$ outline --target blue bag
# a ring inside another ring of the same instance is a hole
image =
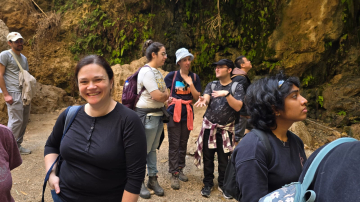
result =
[[[62,141],[66,133],[70,127],[75,118],[76,114],[77,114],[81,107],[82,106],[69,106],[65,111],[65,115],[66,117],[64,126],[63,133],[61,140]],[[50,174],[54,166],[61,158],[61,154],[59,154],[59,155],[48,171],[46,175],[44,180],[42,198],[42,202],[44,202],[44,195],[47,183],[47,182],[49,179]],[[59,170],[56,171],[59,172]]]
[[[352,142],[357,140],[353,138],[340,138],[325,146],[317,155],[309,167],[305,175],[302,183],[298,182],[294,182],[286,185],[281,188],[274,191],[268,194],[261,198],[260,198],[259,202],[314,202],[316,198],[316,195],[314,191],[308,189],[313,180],[315,174],[318,167],[322,160],[326,155],[327,153],[340,144],[347,142]],[[306,199],[305,197],[306,194]]]

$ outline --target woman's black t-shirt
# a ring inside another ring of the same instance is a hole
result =
[[[65,120],[65,113],[63,112],[59,117],[45,145],[45,155],[52,153],[59,153],[59,146],[64,161],[61,166],[59,178],[60,178],[60,198],[66,201],[121,201],[124,190],[135,194],[139,194],[142,182],[145,176],[146,160],[146,138],[144,128],[138,116],[135,112],[118,103],[113,111],[102,117],[92,117],[86,114],[83,105],[75,117],[74,121],[60,144]]]

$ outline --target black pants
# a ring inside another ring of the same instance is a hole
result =
[[[168,128],[169,150],[169,171],[170,173],[174,173],[179,171],[178,168],[180,167],[184,168],[185,166],[185,160],[187,148],[187,144],[189,137],[190,132],[187,127],[187,121],[180,121],[179,123],[175,122],[173,126],[171,128],[168,124]]]
[[[224,177],[229,158],[231,153],[224,153],[223,148],[223,144],[222,135],[220,134],[221,130],[219,128],[216,137],[216,142],[217,148],[215,149],[209,149],[208,146],[208,141],[210,133],[210,129],[205,129],[204,133],[203,148],[203,153],[204,173],[204,177],[203,182],[205,186],[214,186],[213,180],[214,178],[214,160],[215,152],[217,152],[218,160],[218,174],[219,172],[218,180],[218,184],[221,188],[223,185]],[[230,141],[233,135],[229,133]]]

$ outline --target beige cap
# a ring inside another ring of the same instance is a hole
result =
[[[24,39],[21,35],[20,33],[16,32],[12,32],[7,35],[7,40],[9,41],[13,41],[14,42],[19,39],[22,38],[20,39]]]

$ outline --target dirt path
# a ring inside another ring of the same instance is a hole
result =
[[[21,166],[12,171],[13,185],[11,193],[15,200],[16,201],[37,202],[41,201],[42,187],[45,174],[43,159],[44,146],[47,139],[52,130],[54,124],[58,116],[59,112],[55,112],[50,114],[31,114],[30,117],[31,120],[27,128],[26,134],[25,134],[23,146],[32,150],[32,154],[28,155],[22,155],[23,162]],[[187,166],[184,170],[184,172],[189,178],[189,182],[181,182],[181,190],[172,190],[170,186],[170,175],[168,172],[168,141],[166,137],[158,153],[159,184],[165,189],[165,197],[159,197],[152,194],[151,199],[145,200],[140,198],[139,201],[144,202],[148,202],[185,201],[236,201],[234,200],[225,200],[217,189],[217,180],[214,180],[215,185],[209,199],[201,196],[200,191],[202,187],[203,171],[202,169],[197,169],[194,165],[192,156],[186,156]],[[46,192],[45,201],[52,201],[49,189],[47,189]],[[217,168],[215,171],[215,179],[217,179]]]

